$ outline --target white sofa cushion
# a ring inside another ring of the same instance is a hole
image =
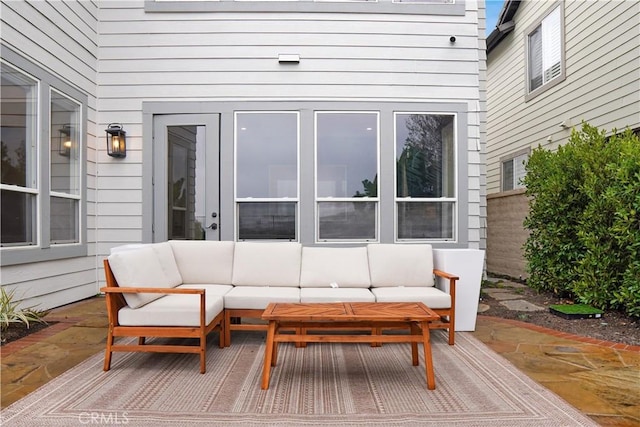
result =
[[[224,303],[226,309],[265,309],[269,303],[276,302],[296,303],[300,302],[300,289],[291,287],[253,286],[240,286],[233,289],[224,295]]]
[[[175,259],[182,278],[183,283],[187,284],[191,283],[202,284],[215,284],[230,285],[232,278],[234,247],[234,242],[230,241],[199,241],[173,240],[169,242],[172,248]]]
[[[200,298],[198,294],[186,295],[180,295],[173,294],[164,296],[141,307],[136,309],[128,307],[120,308],[118,317],[120,325],[127,326],[177,326],[198,327],[200,324],[200,316],[199,312],[200,302]],[[217,315],[223,311],[224,307],[222,296],[207,295],[205,299],[205,318],[206,324],[209,324]]]
[[[434,286],[433,269],[433,258],[431,245],[425,244],[371,244],[367,246],[372,287],[403,286]]]
[[[433,309],[447,309],[451,307],[451,299],[450,295],[434,287],[406,287],[400,286],[398,287],[386,287],[372,288],[371,291],[374,295],[377,302],[422,302],[429,307]]]
[[[299,287],[301,254],[301,245],[296,242],[236,242],[234,252],[232,284],[236,286],[264,286]]]
[[[375,302],[375,297],[369,289],[355,288],[321,288],[300,288],[300,302],[305,303],[318,303],[341,302]]]
[[[151,245],[152,249],[155,251],[162,266],[163,271],[170,283],[174,283],[179,284],[183,283],[183,279],[180,273],[171,245],[167,242],[163,242],[161,243],[156,243]]]
[[[132,250],[115,252],[108,257],[110,267],[120,287],[143,287],[172,288],[180,284],[181,280],[176,277],[173,278],[166,274],[166,265],[164,268],[158,256],[158,250],[153,248],[153,244],[138,249]],[[142,306],[163,296],[163,294],[140,293],[138,294],[125,293],[123,295],[128,305],[134,309]]]
[[[371,284],[370,280],[368,260],[366,247],[341,248],[325,247],[303,247],[302,252],[300,287],[329,288],[336,286],[340,288],[369,288]]]

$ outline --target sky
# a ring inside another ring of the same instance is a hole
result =
[[[486,0],[486,36],[488,36],[495,28],[498,16],[500,12],[504,2],[504,0]]]

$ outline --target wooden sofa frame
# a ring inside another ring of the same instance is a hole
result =
[[[224,311],[217,315],[210,323],[206,325],[205,306],[205,291],[200,289],[150,288],[128,287],[120,287],[117,282],[107,259],[104,259],[104,266],[107,286],[100,289],[105,294],[107,307],[108,321],[108,332],[104,365],[104,371],[109,371],[113,352],[146,352],[169,353],[189,353],[200,354],[200,373],[204,374],[206,370],[206,339],[208,334],[214,330],[219,331],[219,347],[223,348],[225,344],[225,320]],[[198,296],[200,303],[200,327],[160,326],[124,326],[119,324],[118,317],[119,309],[127,305],[122,295],[126,293],[189,294]],[[145,337],[182,338],[194,338],[199,340],[199,345],[146,344]],[[138,337],[137,344],[114,344],[115,337]]]

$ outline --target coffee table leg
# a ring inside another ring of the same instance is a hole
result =
[[[413,341],[411,342],[412,354],[412,362],[413,366],[419,366],[418,341]],[[410,327],[411,335],[416,337],[420,335],[420,330],[417,325],[418,324],[412,323],[411,322]]]
[[[423,338],[424,349],[424,353],[426,369],[426,375],[427,385],[429,390],[433,390],[436,388],[433,364],[431,347],[430,343],[430,339],[429,322],[421,322],[421,326]]]
[[[271,368],[275,342],[274,339],[276,326],[276,322],[272,320],[269,323],[267,333],[267,338],[265,348],[265,356],[263,370],[261,389],[265,390],[269,388],[270,372]]]

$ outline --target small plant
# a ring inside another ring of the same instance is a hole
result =
[[[33,307],[19,308],[19,303],[14,300],[15,290],[7,292],[4,287],[0,287],[0,330],[4,331],[12,324],[16,323],[23,324],[28,328],[29,328],[31,322],[47,323],[43,318],[50,312],[48,311],[38,310]]]

